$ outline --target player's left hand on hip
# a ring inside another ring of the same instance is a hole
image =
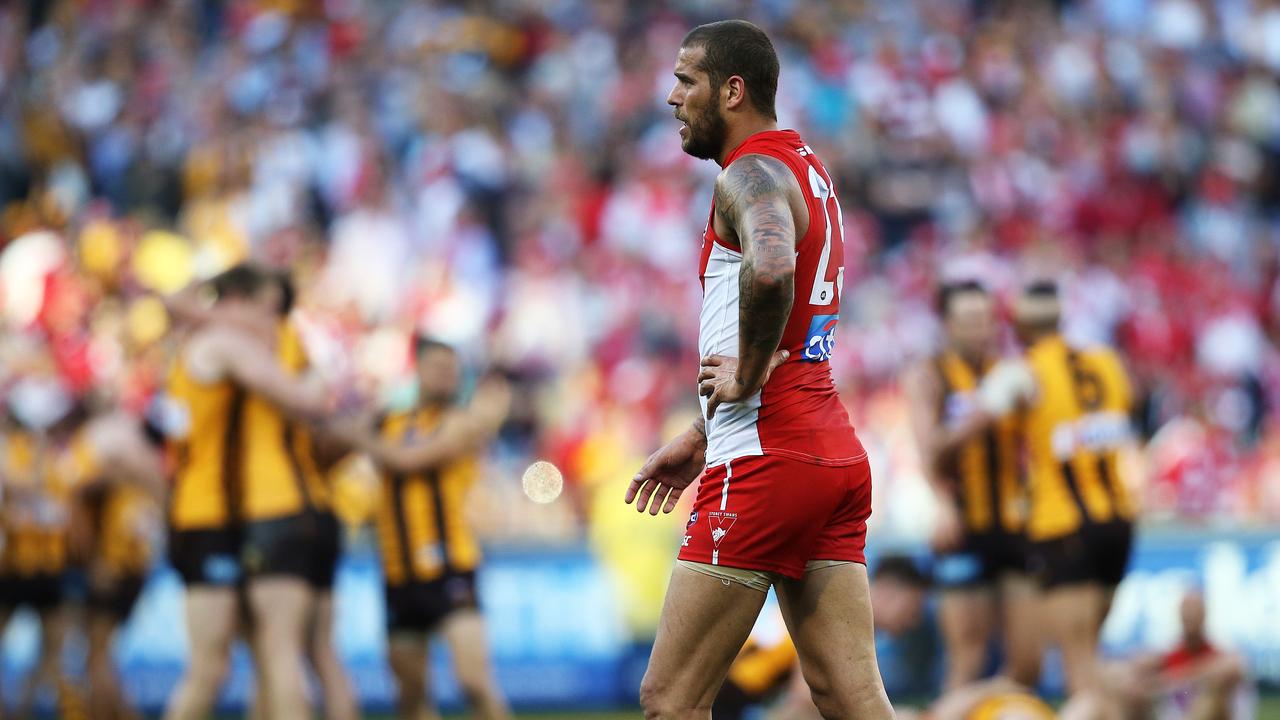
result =
[[[737,374],[738,358],[721,355],[714,355],[703,357],[700,362],[700,372],[698,378],[700,395],[708,398],[707,411],[707,420],[711,419],[721,404],[740,402],[751,396],[767,383],[773,371],[788,359],[789,351],[782,349],[773,354],[758,387],[751,388],[742,383]]]

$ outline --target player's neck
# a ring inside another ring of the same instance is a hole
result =
[[[726,140],[720,154],[716,159],[717,164],[724,168],[726,160],[730,154],[744,143],[750,137],[761,132],[774,131],[778,129],[777,121],[771,118],[758,117],[742,121],[735,127],[730,129],[726,136]]]

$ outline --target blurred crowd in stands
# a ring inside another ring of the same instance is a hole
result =
[[[845,222],[846,270],[836,378],[875,463],[881,537],[924,538],[929,494],[914,454],[897,379],[907,360],[932,350],[939,334],[933,295],[940,280],[977,277],[1005,298],[1030,277],[1055,277],[1063,286],[1069,337],[1118,343],[1144,400],[1138,421],[1148,445],[1139,458],[1148,518],[1244,524],[1280,520],[1280,352],[1280,3],[1273,0],[746,1],[30,0],[0,6],[0,389],[13,398],[23,376],[53,370],[74,392],[102,394],[141,414],[162,385],[172,344],[162,296],[247,258],[292,269],[302,291],[298,321],[323,371],[393,405],[410,398],[408,337],[417,330],[454,344],[477,366],[498,365],[520,379],[520,401],[475,504],[476,522],[492,537],[574,537],[626,513],[621,490],[644,456],[696,410],[697,254],[717,166],[683,155],[666,98],[678,41],[697,22],[738,15],[766,27],[781,54],[780,123],[800,130],[835,175]],[[535,507],[520,495],[520,471],[539,456],[565,469],[568,499]]]

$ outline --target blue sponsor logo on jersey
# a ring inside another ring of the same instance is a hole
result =
[[[803,360],[814,362],[828,361],[831,356],[834,346],[834,334],[839,318],[838,314],[814,316],[809,327],[802,356]]]

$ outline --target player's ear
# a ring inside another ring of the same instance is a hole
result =
[[[733,75],[728,78],[724,83],[722,87],[722,94],[724,98],[726,108],[731,110],[736,109],[744,103],[746,98],[745,91],[745,82],[741,76]]]

